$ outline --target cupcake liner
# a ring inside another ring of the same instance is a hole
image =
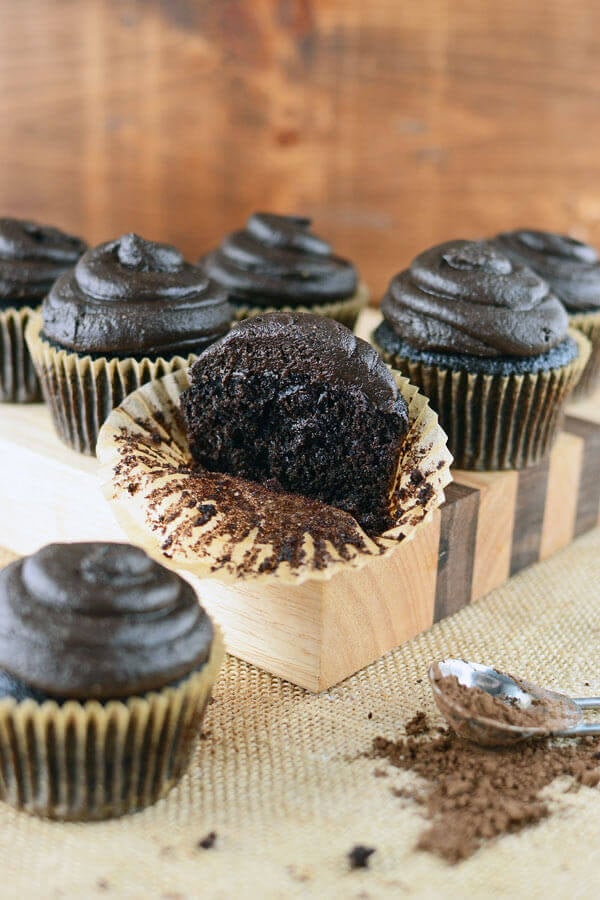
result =
[[[54,347],[41,336],[42,319],[40,314],[35,314],[30,319],[26,329],[26,340],[41,383],[44,399],[50,410],[56,431],[61,440],[76,451],[93,457],[100,428],[112,410],[129,394],[144,384],[179,369],[186,368],[195,360],[196,356],[148,359],[92,358]]]
[[[265,307],[237,304],[232,304],[234,311],[234,317],[238,321],[257,315],[274,312],[302,312],[316,314],[334,319],[353,330],[360,312],[367,305],[369,298],[369,292],[366,284],[360,282],[355,294],[348,298],[320,304],[293,306]]]
[[[187,372],[181,371],[147,385],[128,397],[102,427],[97,449],[104,492],[125,532],[153,557],[176,569],[186,569],[200,577],[213,576],[225,581],[278,579],[282,583],[297,584],[309,579],[325,580],[347,566],[362,567],[370,558],[391,553],[400,541],[410,539],[419,525],[427,521],[444,499],[444,487],[451,479],[449,468],[451,460],[445,435],[427,401],[408,380],[394,373],[399,388],[408,405],[409,429],[404,439],[389,504],[396,524],[380,536],[369,537],[349,513],[295,494],[278,494],[261,485],[232,476],[195,470],[179,411],[179,395],[189,384]],[[305,511],[310,508],[313,514],[309,527]]]
[[[37,815],[61,820],[86,821],[118,816],[138,810],[155,802],[166,794],[185,772],[196,744],[201,717],[206,706],[223,657],[222,638],[216,628],[209,659],[199,671],[193,673],[177,686],[121,701],[110,701],[104,705],[92,700],[82,703],[70,700],[60,706],[51,699],[40,704],[30,699],[20,702],[10,699],[0,700],[0,798],[15,807]]]
[[[42,395],[36,371],[25,341],[25,332],[29,319],[36,312],[27,306],[17,309],[11,308],[0,311],[0,402],[17,403],[26,403],[41,402]]]
[[[584,334],[591,343],[591,352],[587,363],[573,392],[572,399],[580,399],[592,393],[600,384],[600,310],[596,311],[574,314],[569,316],[570,325]]]
[[[571,328],[568,334],[578,343],[579,353],[571,363],[555,369],[534,373],[504,376],[445,369],[384,351],[373,338],[374,345],[384,359],[408,375],[430,399],[432,407],[437,410],[441,424],[448,436],[448,446],[454,458],[454,466],[459,469],[480,470],[522,469],[540,462],[548,453],[561,423],[564,405],[586,364],[589,353],[589,341],[579,332]]]

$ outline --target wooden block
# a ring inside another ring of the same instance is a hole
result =
[[[196,582],[206,607],[223,628],[229,651],[275,674],[314,691],[323,690],[501,584],[511,574],[565,546],[577,535],[597,524],[600,508],[600,422],[585,418],[580,406],[571,409],[548,462],[523,472],[478,473],[454,471],[455,482],[447,491],[447,501],[427,525],[417,530],[414,540],[402,545],[386,559],[373,559],[362,569],[344,571],[325,583],[309,582],[292,588],[279,586],[225,585],[213,579]],[[96,461],[74,453],[57,441],[43,406],[4,406],[0,406],[0,464],[5,475],[0,485],[0,544],[20,553],[30,553],[43,544],[57,540],[126,540],[99,488]]]

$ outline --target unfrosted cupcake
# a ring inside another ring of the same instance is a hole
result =
[[[27,329],[27,340],[57,432],[63,441],[78,451],[93,455],[100,426],[114,407],[128,394],[144,383],[190,364],[205,348],[228,330],[232,315],[225,293],[197,267],[185,262],[180,252],[172,246],[147,241],[133,233],[87,251],[74,268],[58,279],[44,301],[41,314],[32,318]]]
[[[27,221],[6,217],[0,219],[0,402],[25,403],[42,400],[39,383],[24,337],[25,329],[32,311],[38,307],[56,279],[75,264],[86,248],[84,242],[55,228]]]
[[[224,238],[220,246],[200,259],[199,264],[207,275],[225,289],[239,319],[273,310],[310,312],[334,318],[353,329],[359,313],[368,300],[366,285],[359,282],[353,263],[332,254],[331,246],[310,231],[311,220],[307,218],[255,212],[248,220],[244,229],[236,231]]]
[[[459,469],[492,469],[521,468],[536,463],[548,453],[559,424],[564,403],[578,379],[589,354],[589,342],[578,330],[568,330],[568,316],[563,306],[540,277],[520,263],[514,262],[492,243],[457,240],[438,245],[419,255],[408,268],[393,278],[381,305],[384,319],[373,335],[375,344],[387,361],[411,378],[429,398],[448,437],[448,445]]]
[[[221,641],[188,582],[151,560],[142,550],[126,544],[77,543],[48,545],[33,555],[12,563],[0,573],[0,798],[29,812],[58,819],[93,820],[130,812],[157,801],[183,775],[194,748],[201,718],[223,657]]]
[[[575,389],[574,396],[583,396],[589,393],[598,385],[600,377],[600,261],[596,250],[591,246],[568,236],[547,232],[522,229],[500,234],[494,239],[502,251],[515,260],[529,267],[548,283],[552,291],[562,302],[568,311],[570,324],[583,332],[591,342],[592,348],[589,360]]]

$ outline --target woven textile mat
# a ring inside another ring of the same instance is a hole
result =
[[[233,658],[228,658],[210,706],[193,768],[168,798],[145,812],[116,821],[90,825],[65,825],[37,820],[0,804],[1,897],[243,898],[376,898],[383,897],[446,898],[592,898],[600,895],[600,790],[587,788],[567,794],[555,789],[557,813],[533,828],[500,839],[453,868],[413,847],[424,822],[419,809],[393,796],[389,789],[409,776],[393,769],[388,778],[374,778],[375,761],[355,758],[370,747],[373,737],[401,735],[403,723],[421,708],[437,723],[426,679],[428,661],[450,654],[494,663],[539,682],[577,694],[600,694],[600,530],[583,536],[553,559],[528,569],[503,586],[323,695],[311,695]],[[346,855],[355,842],[377,847],[368,870],[349,871]],[[200,849],[197,843],[212,830],[218,832],[215,849]],[[9,562],[10,554],[0,550],[0,563]]]

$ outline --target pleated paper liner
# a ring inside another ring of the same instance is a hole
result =
[[[579,353],[571,363],[558,368],[533,374],[504,376],[445,369],[398,356],[384,350],[373,340],[375,346],[385,360],[408,375],[430,399],[431,405],[438,413],[441,425],[448,435],[448,446],[454,458],[454,466],[459,469],[490,470],[522,469],[540,462],[548,454],[561,422],[565,403],[578,381],[589,356],[589,341],[578,331],[570,328],[568,334],[578,343]]]
[[[380,536],[369,537],[349,513],[295,494],[278,494],[257,483],[222,474],[195,470],[179,412],[179,395],[189,384],[187,373],[180,371],[143,387],[127,398],[102,427],[97,448],[103,489],[127,535],[153,557],[177,569],[186,569],[200,577],[216,576],[223,581],[277,579],[280,583],[297,584],[309,579],[326,579],[348,566],[360,567],[372,558],[390,553],[400,541],[410,539],[416,530],[444,500],[444,486],[451,480],[445,435],[427,401],[408,380],[394,373],[409,410],[409,428],[403,444],[389,505],[396,525]]]
[[[580,399],[591,394],[600,383],[600,310],[591,312],[573,314],[569,316],[570,325],[582,332],[591,343],[591,351],[589,359],[573,392],[573,399]]]
[[[25,341],[25,332],[28,321],[35,311],[28,307],[17,309],[11,308],[0,311],[0,402],[17,403],[26,403],[41,402],[42,395],[36,371]]]
[[[176,686],[121,701],[115,700],[107,703],[68,701],[61,705],[51,700],[41,703],[4,699],[0,701],[0,798],[13,806],[34,814],[60,820],[89,821],[118,816],[144,808],[167,794],[185,772],[195,748],[201,719],[223,658],[223,646],[220,634],[216,628],[209,659],[203,667]]]
[[[112,410],[129,394],[144,384],[179,369],[186,368],[195,360],[196,356],[148,359],[92,358],[54,347],[41,337],[42,318],[39,313],[31,317],[26,330],[26,340],[41,383],[44,399],[50,410],[55,428],[62,441],[78,452],[93,456],[100,428]]]
[[[263,307],[233,303],[236,321],[242,320],[256,315],[274,312],[300,312],[316,314],[333,319],[353,329],[360,313],[367,304],[369,299],[369,291],[366,284],[360,282],[355,294],[348,298],[319,304],[295,306]]]

